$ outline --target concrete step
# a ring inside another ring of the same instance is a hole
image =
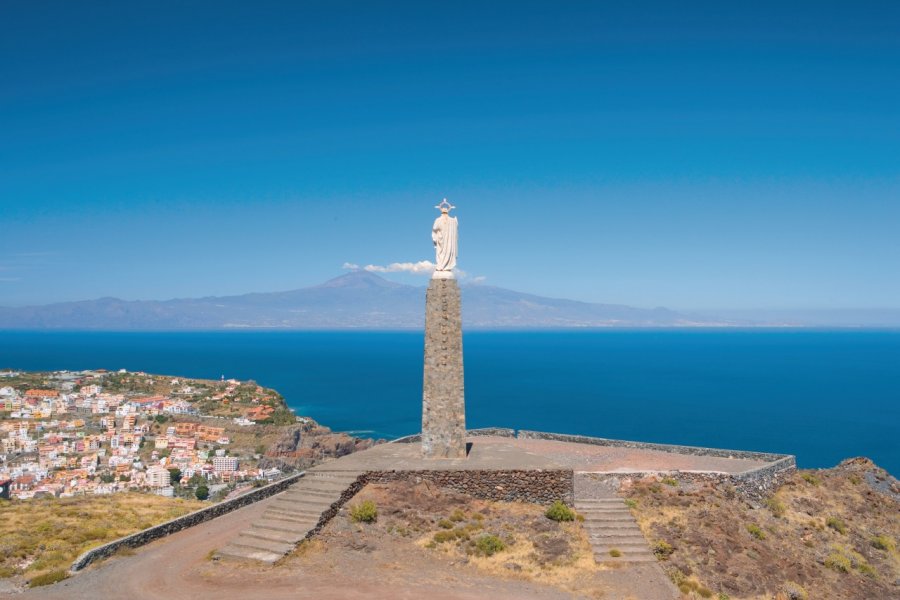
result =
[[[634,518],[630,513],[612,512],[606,513],[580,512],[581,516],[587,521],[624,521],[635,522]]]
[[[590,538],[589,542],[593,547],[608,548],[617,548],[621,549],[626,547],[637,548],[644,548],[649,551],[647,544],[634,537],[623,536],[621,537],[599,538]]]
[[[289,488],[286,492],[294,492],[300,490],[314,490],[328,492],[334,492],[339,494],[346,490],[349,486],[348,482],[318,478],[307,479],[303,478]]]
[[[242,560],[258,561],[268,564],[272,564],[283,558],[283,554],[260,550],[235,546],[230,544],[217,551],[217,555],[224,558]]]
[[[306,475],[301,480],[323,479],[352,483],[356,481],[362,473],[358,471],[307,471]]]
[[[586,516],[583,522],[585,527],[598,527],[621,526],[629,526],[638,527],[636,521],[631,517],[621,518],[623,517],[590,517]]]
[[[602,521],[606,520],[613,521],[634,521],[634,517],[629,513],[625,513],[616,511],[618,512],[597,513],[593,512],[579,512],[585,521]]]
[[[287,514],[298,514],[303,513],[319,515],[330,509],[330,505],[315,505],[307,504],[279,503],[277,504],[273,503],[268,506],[266,510],[273,510]]]
[[[329,504],[335,502],[340,498],[342,490],[341,492],[337,492],[328,490],[322,490],[307,488],[303,488],[301,489],[289,490],[280,495],[279,498],[290,499],[306,498],[306,499],[327,501]]]
[[[313,518],[317,521],[321,516],[323,511],[301,507],[296,507],[280,505],[273,505],[268,507],[265,512],[280,516],[287,519]]]
[[[598,505],[617,504],[624,504],[624,499],[616,496],[612,496],[610,497],[588,498],[582,498],[580,497],[575,499],[575,505],[590,505],[594,506]]]
[[[273,508],[276,510],[282,510],[286,512],[306,511],[321,514],[331,508],[332,502],[311,502],[308,500],[291,500],[285,499],[269,503],[268,508]]]
[[[286,525],[304,525],[317,523],[319,519],[319,515],[301,515],[284,513],[279,511],[272,511],[271,509],[263,512],[262,519],[271,522],[278,522]]]
[[[296,544],[271,540],[267,540],[256,537],[251,537],[240,535],[230,542],[230,546],[251,548],[253,550],[259,550],[274,553],[279,553],[283,555],[293,550]]]
[[[608,554],[608,552],[595,552],[595,562],[608,562],[631,563],[656,563],[657,559],[651,555],[634,555],[622,554],[622,556],[614,557]]]
[[[288,512],[277,510],[269,509],[264,512],[264,516],[289,522],[310,523],[317,523],[321,518],[321,513],[315,512]]]
[[[643,554],[652,555],[652,552],[646,544],[638,544],[630,541],[627,543],[608,543],[608,542],[592,544],[592,548],[599,553],[608,553],[608,550],[617,549],[624,554]]]
[[[332,496],[324,496],[305,494],[291,494],[293,495],[281,496],[272,502],[277,503],[304,504],[319,507],[323,510],[328,508],[337,501],[338,497]]]
[[[250,530],[245,530],[240,533],[240,537],[255,537],[271,541],[295,544],[299,542],[305,537],[305,533],[287,531],[283,530],[277,530],[262,528],[258,528],[251,526]]]
[[[254,528],[288,532],[305,535],[310,530],[316,526],[317,522],[313,521],[303,522],[292,522],[273,520],[266,518],[264,514],[262,519],[253,523],[252,526]]]
[[[598,538],[597,539],[614,537],[615,538],[624,538],[628,537],[639,538],[643,538],[642,532],[638,528],[618,528],[596,529],[587,529],[586,531],[590,539]]]
[[[596,529],[632,529],[637,531],[641,531],[639,527],[633,520],[629,521],[623,520],[584,520],[584,527],[589,530]]]

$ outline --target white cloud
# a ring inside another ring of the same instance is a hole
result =
[[[487,280],[486,276],[477,276],[472,279],[473,284],[474,283],[482,283]]]
[[[414,262],[392,263],[386,266],[374,265],[366,265],[363,269],[369,272],[381,273],[404,272],[415,274],[422,274],[429,275],[434,271],[435,265],[431,261],[425,260]]]
[[[396,273],[403,272],[418,275],[432,275],[436,264],[426,260],[416,262],[399,262],[391,263],[385,266],[372,264],[361,266],[355,263],[345,262],[341,267],[346,270],[362,270],[375,273]],[[458,279],[468,279],[469,276],[467,272],[457,268],[454,272]],[[479,283],[487,279],[483,276],[473,277],[472,282]]]

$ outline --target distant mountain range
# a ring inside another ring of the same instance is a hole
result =
[[[403,329],[423,327],[425,287],[407,285],[387,280],[375,274],[360,270],[348,273],[318,285],[291,291],[160,301],[128,301],[112,298],[26,307],[0,308],[0,329],[146,330],[275,329]],[[601,327],[727,327],[778,326],[900,326],[900,311],[880,311],[876,322],[869,324],[859,310],[840,318],[830,313],[828,319],[804,320],[796,315],[759,315],[755,320],[753,313],[730,314],[721,317],[686,314],[664,308],[646,309],[610,304],[602,304],[548,298],[480,284],[462,285],[464,326],[468,328],[578,328]]]
[[[128,301],[112,298],[15,308],[0,308],[0,329],[158,330],[251,328],[270,329],[337,329],[352,328],[395,329],[423,327],[425,287],[407,285],[387,280],[375,274],[360,270],[348,273],[318,285],[291,291],[160,301]],[[733,323],[693,318],[664,308],[643,309],[620,305],[598,304],[541,297],[491,286],[463,285],[463,320],[468,328],[645,327],[702,326],[728,325]]]

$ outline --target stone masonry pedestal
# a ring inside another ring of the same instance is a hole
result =
[[[431,279],[426,294],[425,341],[422,428],[422,453],[425,458],[466,458],[465,414],[460,289],[455,279]]]

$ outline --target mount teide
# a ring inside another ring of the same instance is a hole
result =
[[[0,329],[141,330],[167,330],[256,328],[263,329],[422,329],[424,321],[424,287],[396,283],[365,271],[354,271],[314,286],[291,291],[162,301],[127,301],[111,298],[37,306],[0,309]],[[662,308],[648,309],[547,298],[484,285],[462,285],[463,324],[467,328],[658,327],[730,325],[734,322],[701,319]]]

